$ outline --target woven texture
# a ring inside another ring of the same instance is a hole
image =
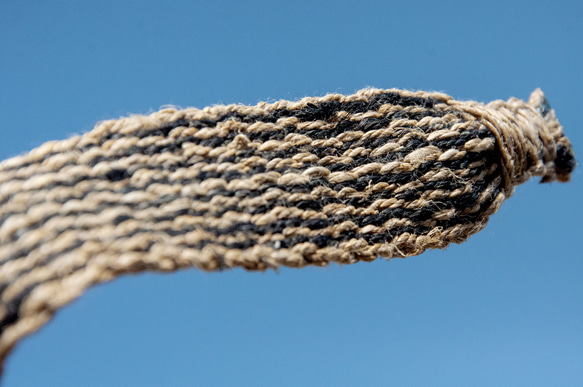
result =
[[[334,94],[292,102],[261,103],[256,106],[233,105],[184,110],[166,109],[153,114],[103,122],[83,136],[47,143],[27,154],[0,162],[0,361],[19,340],[48,321],[57,309],[76,298],[88,287],[123,274],[147,270],[168,271],[193,267],[206,270],[240,267],[250,270],[371,261],[380,256],[388,258],[414,256],[429,248],[441,248],[461,242],[484,227],[488,219],[513,192],[515,186],[533,176],[541,176],[543,182],[568,181],[575,164],[572,148],[541,90],[536,90],[528,102],[513,99],[486,104],[456,101],[444,94],[395,90],[366,89],[349,96]]]

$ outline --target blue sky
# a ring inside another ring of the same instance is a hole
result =
[[[378,385],[417,386],[581,385],[583,381],[583,246],[581,167],[570,184],[523,184],[492,218],[487,228],[464,244],[406,259],[252,274],[239,270],[209,274],[193,270],[177,273],[128,276],[94,288],[58,314],[43,330],[23,341],[5,363],[4,386],[183,386],[374,386]],[[293,99],[332,92],[351,93],[366,86],[444,91],[458,99],[472,99],[484,102],[513,96],[526,99],[537,86],[543,88],[580,157],[583,147],[582,112],[583,3],[575,1],[483,2],[423,1],[299,1],[295,2],[257,1],[30,1],[2,0],[0,8],[0,160],[14,156],[49,141],[88,131],[98,121],[135,113],[151,113],[166,104],[201,107],[218,103],[254,104],[262,100]]]

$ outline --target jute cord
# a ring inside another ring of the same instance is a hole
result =
[[[256,270],[356,262],[417,255],[430,248],[444,248],[452,243],[460,243],[484,227],[488,219],[513,192],[515,187],[533,176],[541,176],[543,182],[567,181],[576,165],[572,148],[542,91],[535,90],[528,102],[513,98],[486,104],[456,101],[446,94],[397,90],[366,89],[349,96],[337,94],[250,106],[234,105],[179,110],[168,108],[147,116],[138,115],[100,123],[89,133],[62,141],[49,142],[28,153],[0,162],[0,363],[19,340],[43,326],[59,308],[78,297],[88,287],[124,274],[145,271],[170,271],[193,267],[208,271],[239,267]]]

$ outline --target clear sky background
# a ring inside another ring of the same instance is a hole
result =
[[[251,274],[242,270],[210,274],[194,270],[176,273],[127,276],[94,288],[58,313],[50,323],[20,344],[6,362],[3,386],[579,386],[583,385],[583,247],[582,166],[569,184],[523,184],[492,218],[487,228],[464,244],[401,260]],[[458,99],[488,101],[516,96],[525,100],[536,87],[544,89],[579,157],[583,160],[583,2],[575,1],[273,1],[44,1],[0,0],[0,160],[14,156],[48,141],[88,131],[98,121],[135,113],[150,113],[167,104],[202,107],[218,103],[256,103],[263,100],[292,99],[334,92],[350,94],[366,86],[444,91]]]

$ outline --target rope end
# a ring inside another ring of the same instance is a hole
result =
[[[542,178],[541,183],[547,183],[555,181],[564,182],[570,181],[570,177],[577,164],[575,158],[574,150],[570,141],[565,135],[563,129],[558,120],[554,111],[545,95],[541,89],[537,88],[531,95],[528,102],[540,115],[544,121],[544,125],[552,137],[554,143],[554,147],[544,147],[542,158],[544,160],[546,172]]]

